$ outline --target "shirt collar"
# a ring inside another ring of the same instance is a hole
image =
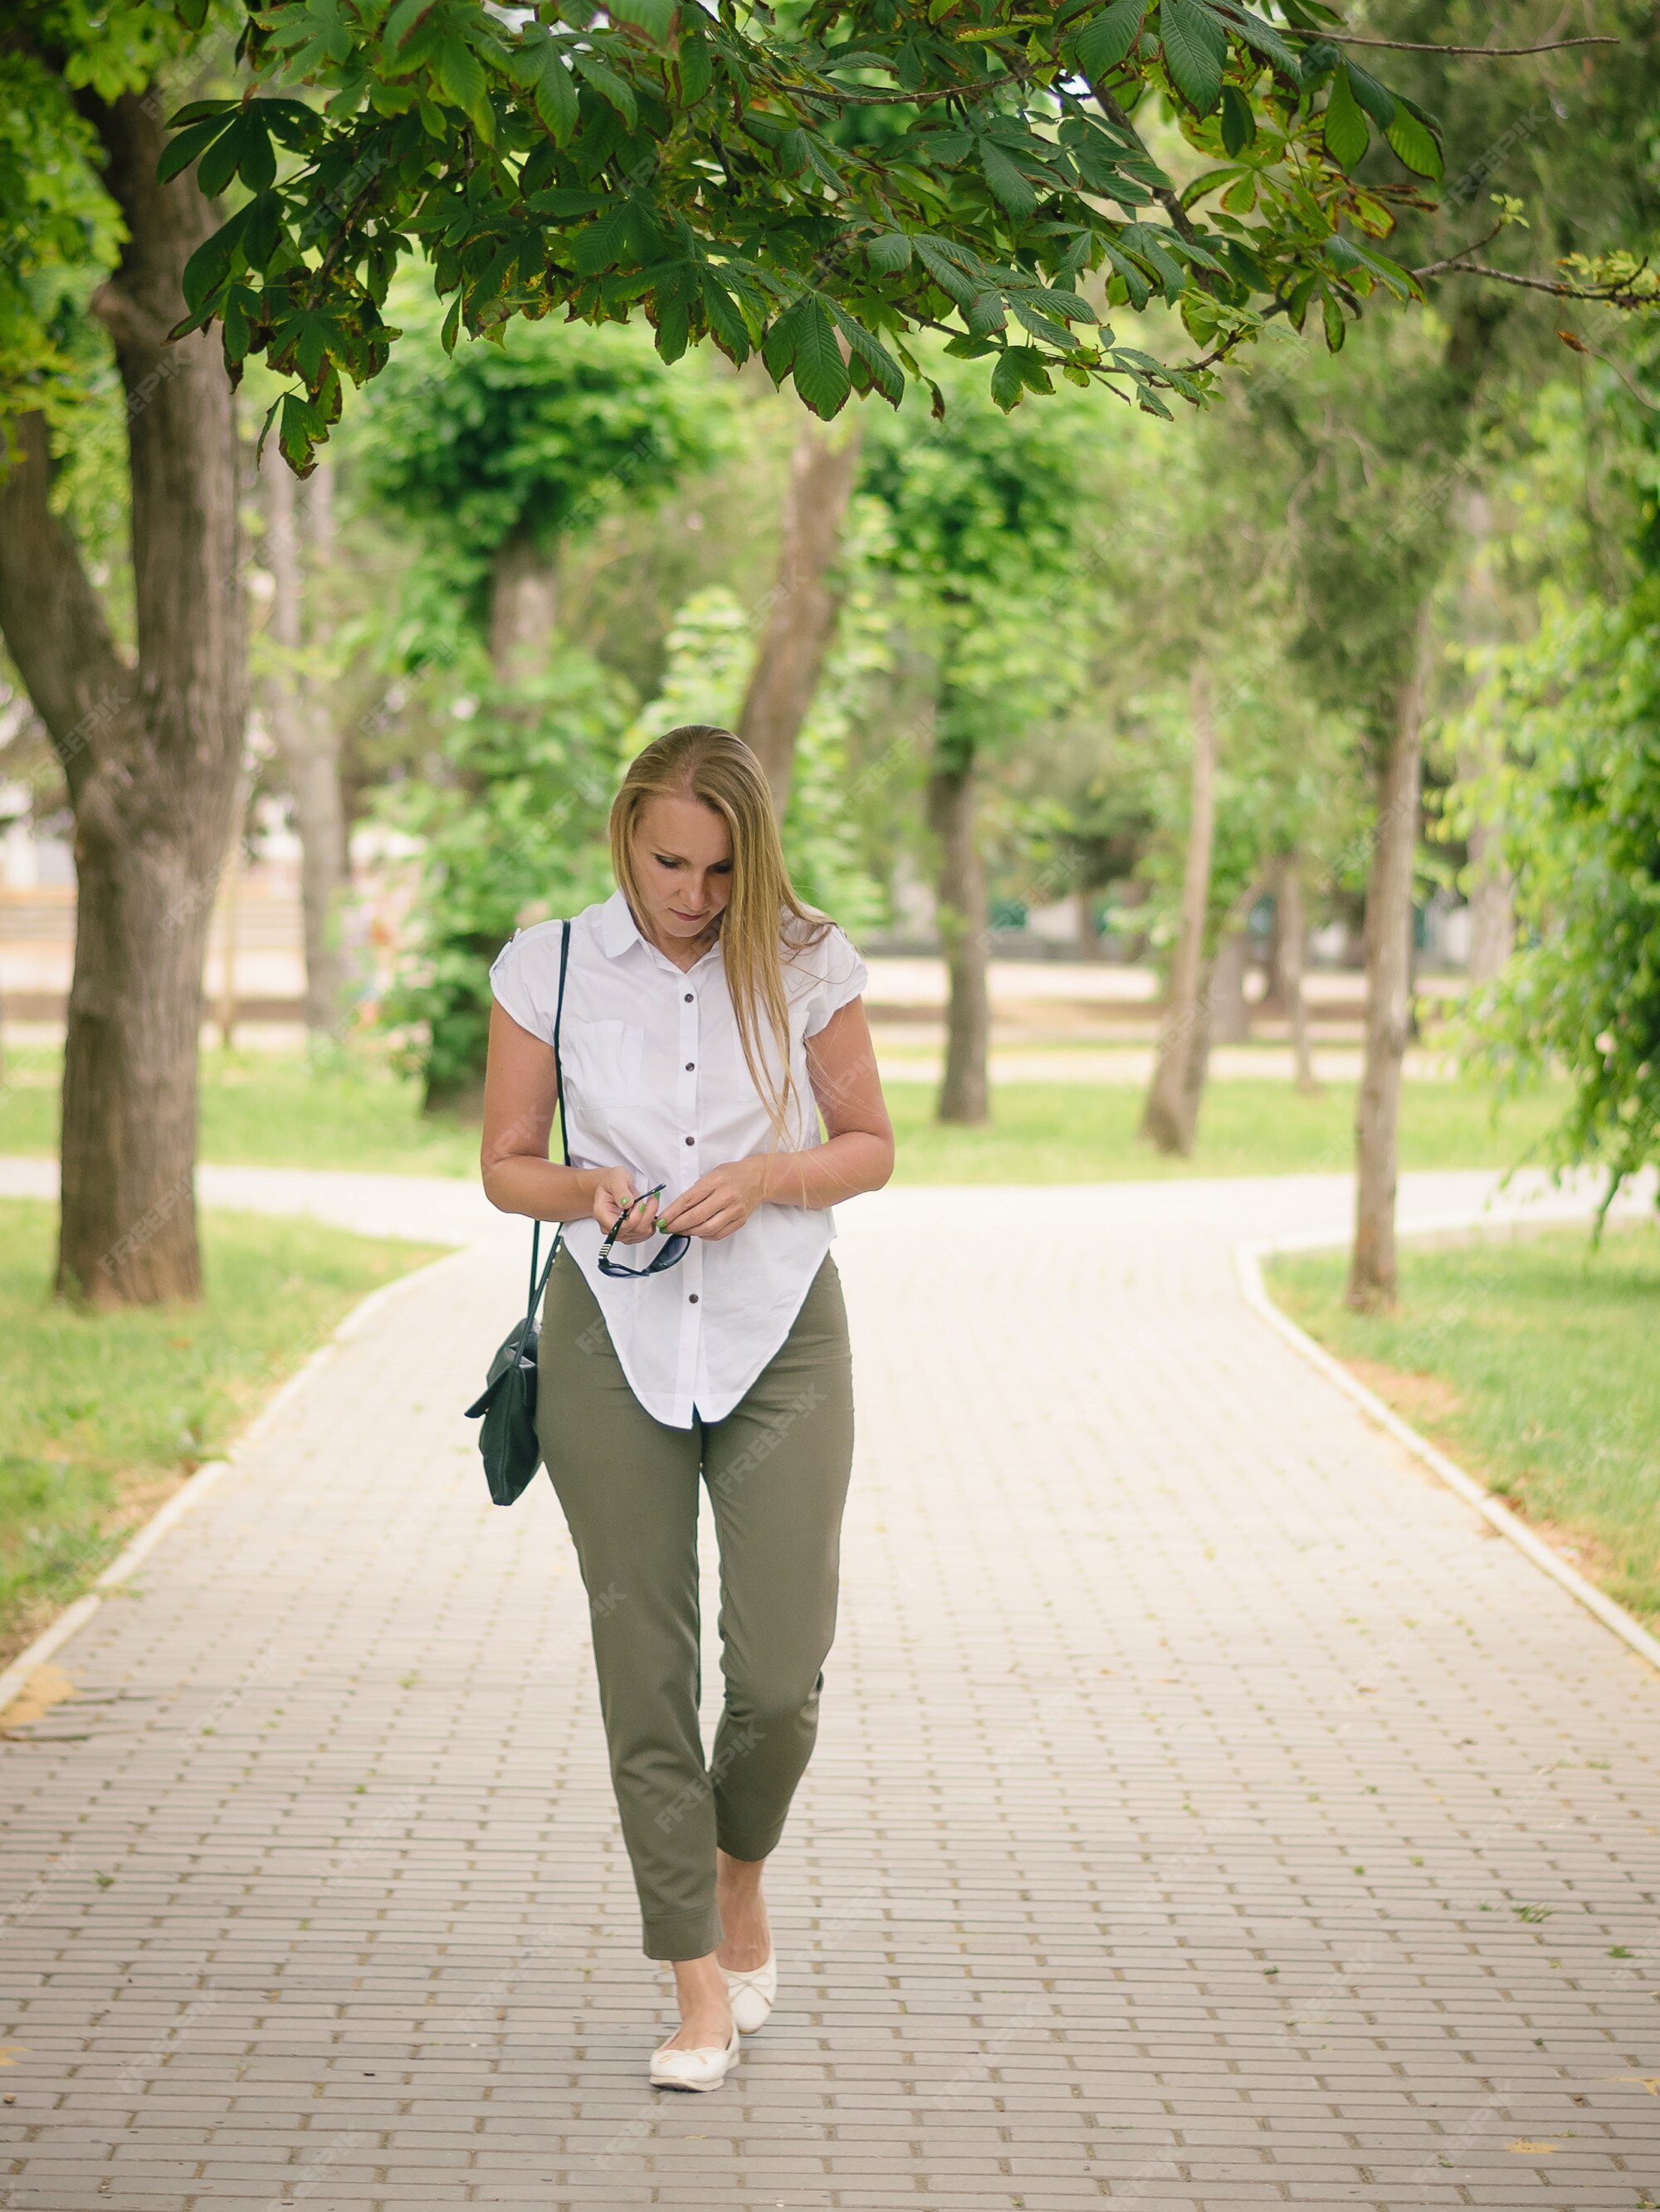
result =
[[[618,957],[633,945],[644,943],[623,892],[619,888],[604,903],[601,910],[600,935],[603,950],[612,958]]]
[[[617,959],[635,945],[642,946],[666,967],[676,967],[640,933],[627,897],[619,887],[601,906],[599,930],[602,950],[610,957]],[[693,966],[699,967],[720,952],[721,943],[718,933],[714,945]]]

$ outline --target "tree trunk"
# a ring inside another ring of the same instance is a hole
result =
[[[1208,673],[1201,660],[1195,659],[1189,683],[1193,732],[1189,817],[1181,915],[1156,1068],[1143,1115],[1141,1131],[1162,1152],[1187,1156],[1192,1152],[1208,1043],[1207,976],[1205,949],[1214,830],[1214,792],[1217,742]]]
[[[241,807],[233,824],[227,857],[221,876],[221,970],[217,1018],[222,1050],[228,1053],[234,1048],[237,1012],[237,977],[240,895],[241,867]]]
[[[1402,1061],[1409,1034],[1413,872],[1419,825],[1422,730],[1429,677],[1432,611],[1426,598],[1418,617],[1412,662],[1398,694],[1395,726],[1379,780],[1379,810],[1368,883],[1365,921],[1367,992],[1364,1070],[1357,1104],[1356,1225],[1347,1299],[1353,1310],[1367,1312],[1394,1305],[1397,1285],[1395,1222],[1399,1103]]]
[[[1303,977],[1306,928],[1304,913],[1300,869],[1297,854],[1286,853],[1276,859],[1274,884],[1276,910],[1276,988],[1288,1019],[1293,1059],[1295,1088],[1304,1095],[1316,1095],[1320,1088],[1312,1069]]]
[[[510,693],[534,682],[545,670],[557,621],[557,568],[526,533],[516,532],[498,548],[493,564],[489,644],[496,684]]]
[[[1469,830],[1464,884],[1469,910],[1469,982],[1477,988],[1493,981],[1507,964],[1514,943],[1513,879],[1503,863],[1501,832],[1494,823],[1480,820]],[[1462,500],[1462,520],[1471,546],[1462,597],[1462,628],[1469,642],[1490,646],[1504,635],[1504,621],[1493,562],[1491,507],[1486,492],[1478,486],[1466,490]],[[1476,781],[1490,776],[1503,757],[1503,732],[1491,726],[1480,730],[1457,763],[1461,781]]]
[[[1480,987],[1493,982],[1506,966],[1515,945],[1514,879],[1502,860],[1502,833],[1495,824],[1477,823],[1469,830],[1467,879],[1470,927],[1468,970],[1470,984]]]
[[[928,821],[939,844],[938,921],[947,969],[946,1058],[937,1117],[941,1122],[982,1124],[988,1120],[988,913],[984,869],[976,838],[975,764],[971,750],[937,755],[926,792]]]
[[[126,397],[137,662],[131,668],[118,651],[70,533],[48,503],[51,472],[46,425],[37,415],[14,424],[21,455],[0,493],[0,626],[65,770],[76,822],[77,930],[64,1061],[58,1291],[110,1304],[197,1297],[201,1282],[193,1183],[204,945],[246,738],[245,658],[237,530],[237,454],[231,396],[216,333],[167,343],[166,331],[182,313],[181,269],[217,221],[191,174],[157,185],[166,104],[158,89],[105,103],[89,92],[77,97],[106,150],[106,181],[128,232],[119,265],[91,303],[111,332]]]
[[[266,556],[274,585],[270,629],[283,659],[267,689],[266,714],[286,767],[301,848],[301,886],[306,965],[306,1024],[313,1038],[338,1036],[341,1024],[344,971],[339,943],[339,908],[347,878],[346,832],[337,732],[301,659],[307,639],[304,575],[294,476],[272,448],[261,470],[267,518]],[[328,483],[329,464],[323,463],[311,483]]]
[[[1250,1040],[1251,1012],[1245,991],[1250,950],[1248,917],[1257,895],[1254,890],[1244,902],[1243,918],[1226,927],[1217,949],[1212,968],[1209,1034],[1213,1043],[1241,1043]]]
[[[812,703],[835,626],[836,605],[828,580],[839,549],[841,527],[857,465],[858,436],[845,430],[835,438],[804,411],[787,489],[778,581],[771,596],[768,620],[740,714],[737,733],[756,750],[767,774],[780,819],[787,805],[796,741]]]
[[[1073,896],[1077,948],[1080,957],[1088,962],[1098,961],[1102,957],[1101,939],[1096,927],[1095,912],[1096,894],[1091,890],[1081,888],[1075,890]]]

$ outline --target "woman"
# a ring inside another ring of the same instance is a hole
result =
[[[714,2090],[772,2007],[777,1975],[761,1880],[814,1742],[822,1665],[835,1632],[840,1526],[852,1458],[853,1413],[847,1329],[827,1208],[888,1181],[894,1146],[862,1003],[866,969],[842,933],[802,905],[787,872],[765,776],[751,749],[726,730],[691,725],[659,738],[629,766],[610,817],[616,894],[572,921],[560,1005],[562,922],[520,933],[496,962],[482,1160],[486,1194],[502,1210],[569,1224],[545,1297],[539,1358],[538,1419],[543,1453],[570,1528],[589,1598],[600,1698],[618,1808],[641,1903],[647,1955],[672,1961],[682,2025],[650,2060],[654,2085]],[[720,1544],[724,1713],[707,1765],[698,1729],[699,1626],[696,1537],[700,1481],[708,1487]],[[550,1163],[548,1141],[561,1078],[569,1165]]]

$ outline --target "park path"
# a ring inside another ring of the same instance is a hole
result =
[[[770,1882],[784,1984],[775,2018],[716,2097],[653,2095],[642,2065],[668,2014],[666,1978],[642,1958],[605,1771],[580,1583],[545,1483],[509,1514],[488,1509],[463,1404],[513,1306],[520,1252],[455,1189],[433,1195],[474,1244],[381,1305],[57,1656],[76,1692],[5,1744],[3,2205],[93,2212],[461,2206],[1069,2212],[1075,2207],[1619,2208],[1660,2204],[1660,1678],[1395,1446],[1242,1303],[1230,1261],[1236,1239],[1316,1231],[1344,1214],[1341,1178],[1052,1190],[894,1191],[846,1209],[838,1252],[854,1317],[861,1419],[840,1638],[829,1666],[821,1742]],[[204,1179],[218,1203],[312,1204],[368,1227],[426,1228],[419,1187],[219,1170]],[[1458,1211],[1483,1177],[1411,1178],[1408,1218]]]

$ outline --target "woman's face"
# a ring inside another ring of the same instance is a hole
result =
[[[697,799],[654,795],[642,806],[633,833],[633,860],[637,885],[647,911],[637,918],[652,935],[685,941],[710,932],[729,901],[732,884],[731,840],[727,823],[718,811]]]

